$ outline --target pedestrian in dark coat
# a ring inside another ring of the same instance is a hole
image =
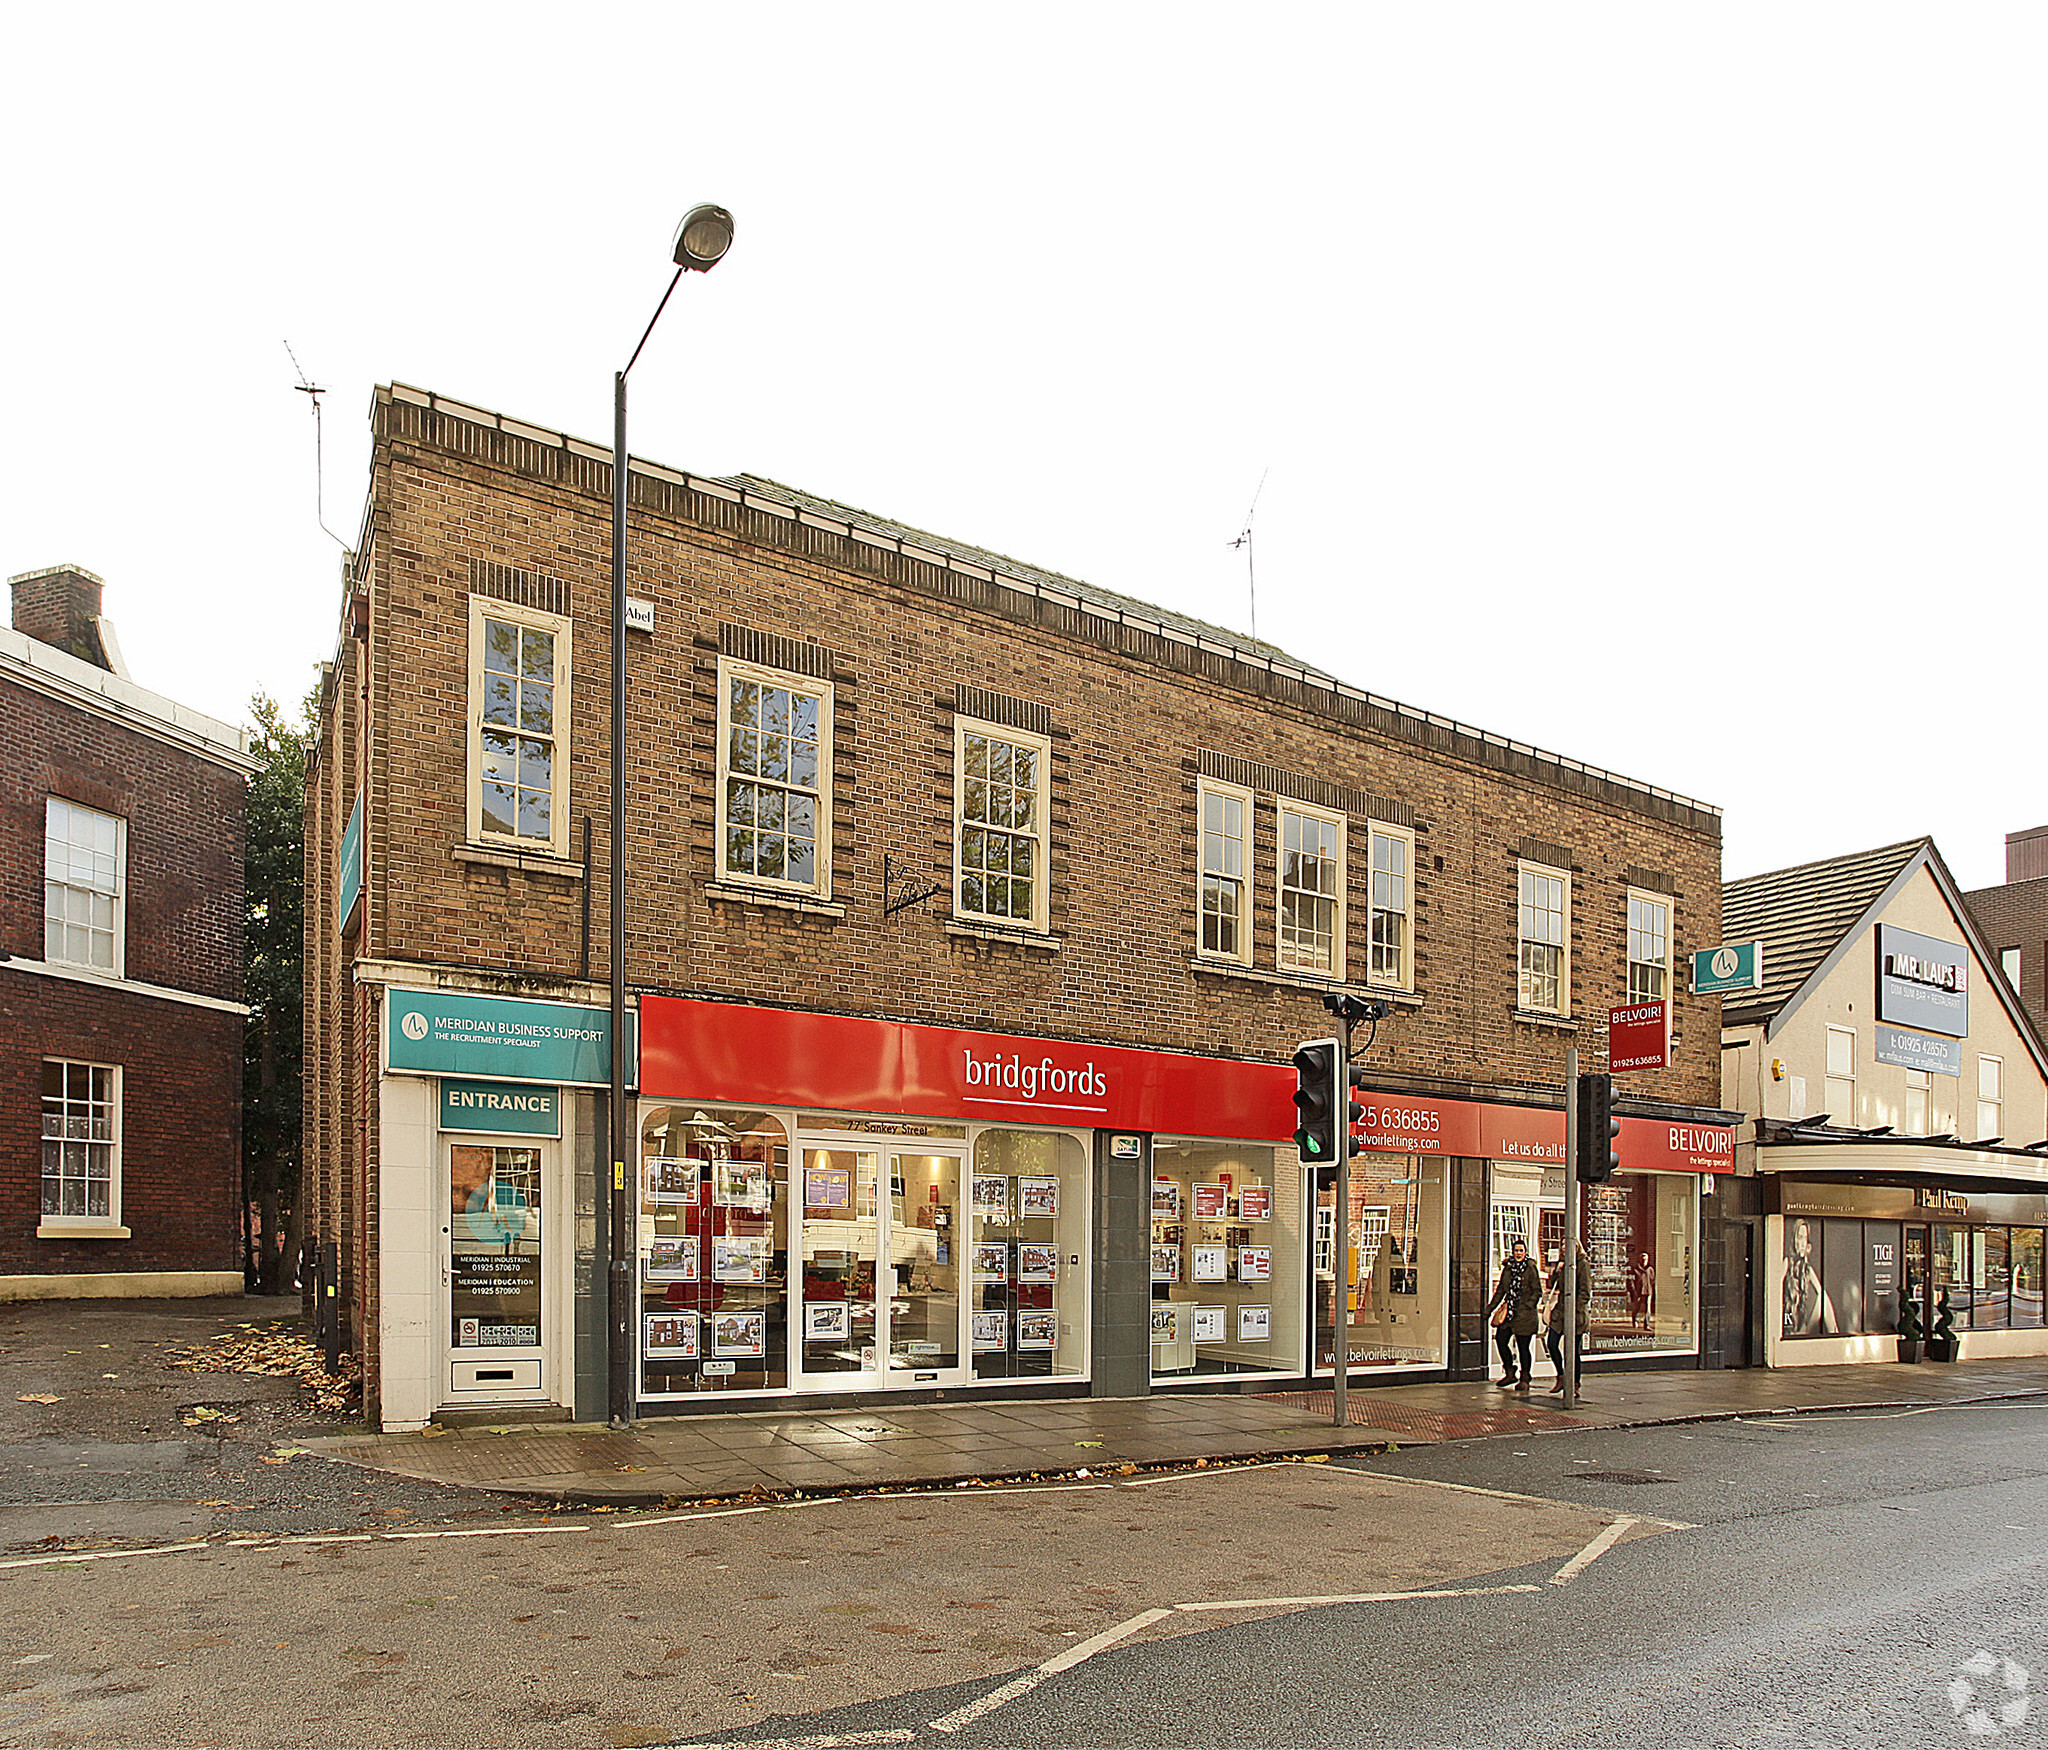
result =
[[[1561,1260],[1553,1270],[1547,1288],[1553,1299],[1547,1322],[1546,1347],[1556,1372],[1556,1381],[1551,1390],[1560,1393],[1564,1390],[1563,1342],[1565,1297],[1562,1290],[1566,1270]],[[1574,1386],[1583,1378],[1583,1359],[1590,1321],[1591,1275],[1586,1253],[1581,1248],[1576,1257],[1576,1295],[1578,1343],[1575,1355]]]
[[[1504,1388],[1531,1384],[1531,1344],[1538,1327],[1542,1284],[1540,1272],[1528,1255],[1526,1243],[1516,1239],[1487,1306],[1488,1315],[1495,1318],[1495,1342],[1505,1371],[1499,1383]]]

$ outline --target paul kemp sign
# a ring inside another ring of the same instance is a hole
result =
[[[610,1017],[607,1009],[573,1004],[392,988],[386,993],[385,1064],[391,1072],[482,1077],[503,1080],[589,1086],[607,1086],[610,1076]]]
[[[648,996],[642,998],[643,1078],[648,1097],[1012,1122],[1279,1142],[1291,1137],[1296,1123],[1293,1070],[1289,1066],[985,1034],[857,1018]],[[1558,1165],[1565,1158],[1562,1111],[1365,1093],[1364,1148],[1379,1152],[1444,1154]],[[1712,1172],[1733,1168],[1733,1129],[1624,1118],[1620,1146],[1625,1166]]]

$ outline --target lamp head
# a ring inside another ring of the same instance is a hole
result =
[[[733,217],[727,210],[715,205],[698,205],[686,214],[676,231],[672,251],[672,260],[680,269],[704,272],[715,266],[731,246],[734,232]]]

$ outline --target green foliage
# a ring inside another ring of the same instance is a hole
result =
[[[261,692],[250,702],[255,724],[250,753],[261,763],[248,788],[245,851],[245,999],[252,1007],[244,1043],[243,1130],[244,1186],[274,1244],[264,1252],[257,1286],[273,1292],[289,1280],[291,1261],[277,1259],[276,1237],[294,1230],[300,1177],[304,891],[304,786],[308,755],[314,741],[318,688],[301,705],[299,721],[289,722],[276,702]]]
[[[1924,1332],[1920,1309],[1920,1293],[1918,1285],[1909,1280],[1906,1291],[1901,1301],[1897,1325],[1897,1336],[1904,1341],[1916,1344],[1922,1340]]]

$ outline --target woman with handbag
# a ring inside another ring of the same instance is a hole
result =
[[[1565,1325],[1564,1265],[1561,1259],[1553,1270],[1548,1285],[1551,1301],[1547,1322],[1546,1348],[1557,1374],[1551,1391],[1560,1393],[1564,1391],[1563,1337]],[[1589,1263],[1585,1252],[1581,1248],[1576,1255],[1576,1290],[1572,1298],[1575,1304],[1578,1341],[1575,1351],[1574,1387],[1582,1380],[1584,1352],[1590,1325],[1589,1315],[1592,1287]]]
[[[1543,1285],[1540,1272],[1528,1255],[1526,1243],[1518,1238],[1512,1244],[1510,1257],[1504,1265],[1487,1307],[1504,1371],[1499,1384],[1504,1388],[1530,1386],[1532,1341],[1538,1328]]]

